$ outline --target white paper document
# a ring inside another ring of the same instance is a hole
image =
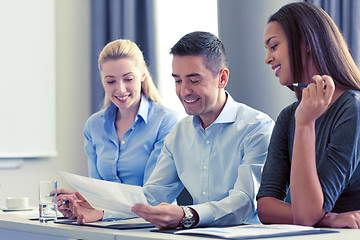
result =
[[[132,218],[119,220],[103,221],[99,221],[79,224],[76,220],[68,220],[70,219],[56,221],[56,223],[60,224],[77,225],[85,226],[98,227],[106,228],[121,229],[128,229],[149,228],[153,228],[154,226],[149,222],[143,219],[138,217],[139,218]]]
[[[96,179],[73,174],[65,172],[60,172],[68,182],[95,208],[104,210],[119,214],[124,218],[137,217],[137,215],[131,212],[131,208],[134,204],[138,203],[143,204],[148,204],[142,189],[140,186],[131,185],[101,180]]]
[[[309,227],[294,225],[272,225],[253,224],[249,225],[244,225],[229,227],[217,227],[197,228],[185,230],[180,230],[175,232],[175,234],[198,234],[215,236],[225,238],[234,238],[245,237],[249,238],[258,237],[264,237],[279,236],[282,234],[286,234],[306,232],[318,231],[318,228]]]

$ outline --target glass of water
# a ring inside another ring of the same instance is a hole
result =
[[[54,195],[55,197],[57,193],[57,181],[39,181],[38,185],[39,199],[39,222],[56,221],[57,219],[57,206],[55,202],[53,202]]]

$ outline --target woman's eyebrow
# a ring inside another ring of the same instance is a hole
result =
[[[273,37],[269,37],[266,41],[265,45],[268,45],[269,41],[273,38],[275,38],[275,36],[271,36]]]

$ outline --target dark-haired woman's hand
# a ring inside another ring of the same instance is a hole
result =
[[[316,226],[322,227],[339,228],[346,228],[359,229],[360,227],[360,211],[350,211],[352,212],[339,213],[341,214],[333,213],[329,213],[324,216],[319,222]]]
[[[302,98],[300,103],[295,113],[296,123],[297,124],[305,125],[314,124],[316,119],[320,117],[327,109],[330,105],[335,88],[334,82],[330,76],[324,75],[322,76],[318,75],[314,75],[312,79],[316,82],[310,84],[305,88],[303,89],[302,94]]]

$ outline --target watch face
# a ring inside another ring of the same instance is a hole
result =
[[[188,228],[190,228],[193,224],[195,221],[193,217],[191,218],[186,218],[182,220],[182,223],[183,227]]]
[[[184,211],[185,217],[182,219],[181,224],[184,228],[189,228],[194,224],[195,220],[193,215],[188,207],[182,207]]]

